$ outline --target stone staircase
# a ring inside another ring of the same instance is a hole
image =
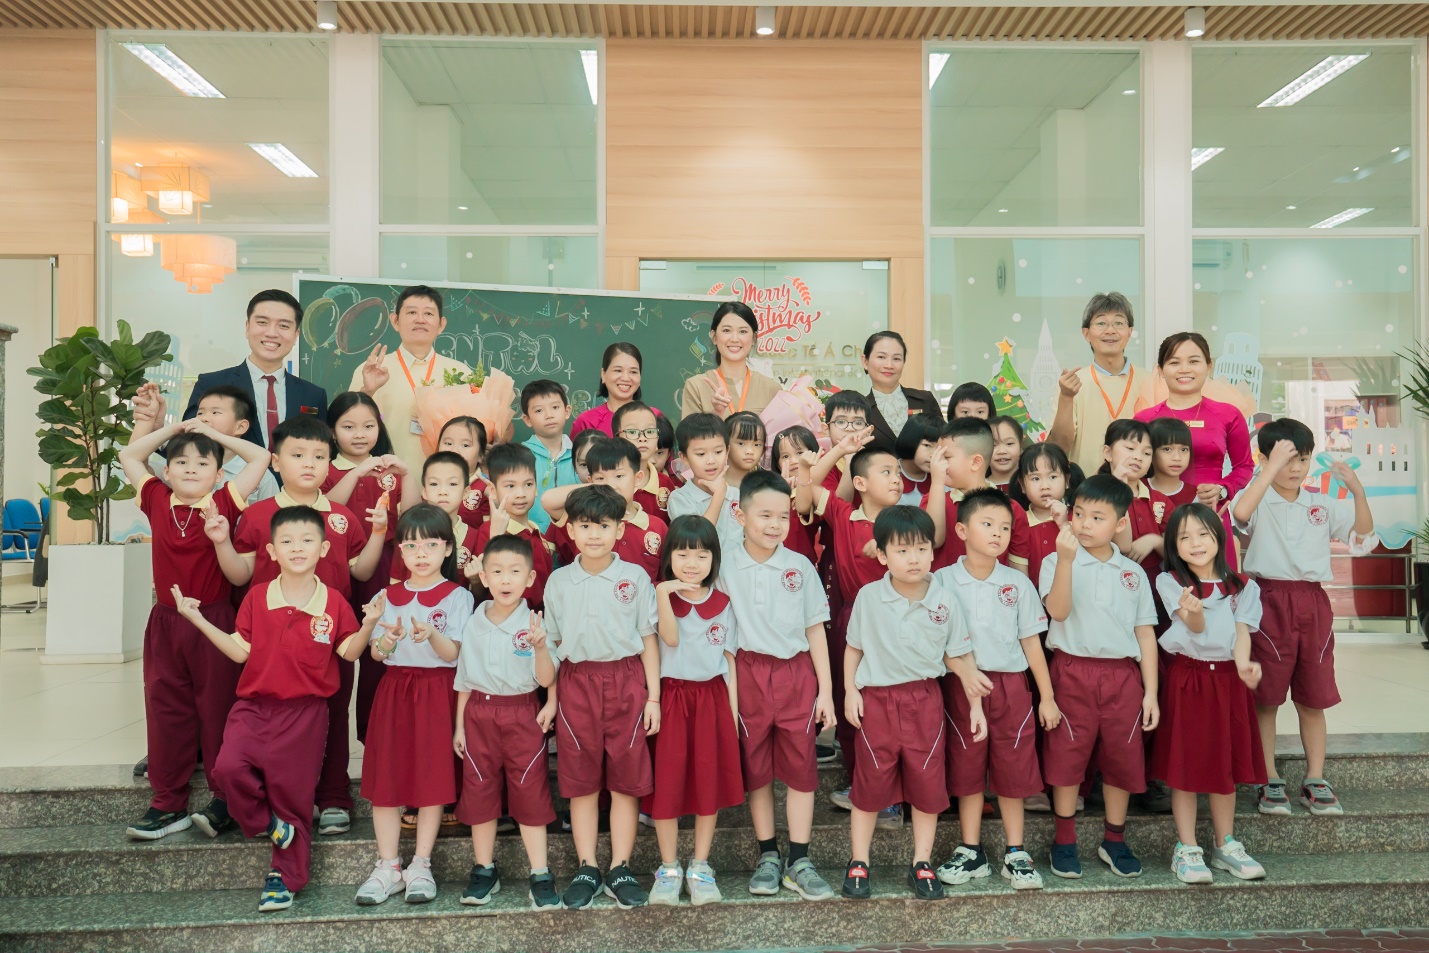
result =
[[[949,899],[932,904],[912,900],[904,881],[912,830],[878,830],[872,852],[874,899],[805,903],[793,895],[754,899],[743,890],[756,850],[748,815],[742,807],[724,812],[711,857],[727,899],[721,905],[621,911],[602,899],[591,910],[535,913],[525,900],[525,854],[515,833],[498,837],[497,862],[505,874],[505,890],[484,908],[463,908],[457,901],[472,860],[466,836],[440,837],[432,862],[441,893],[435,903],[409,906],[396,899],[374,909],[354,906],[353,893],[376,859],[372,825],[364,802],[349,835],[315,839],[312,882],[289,911],[260,915],[255,906],[269,847],[233,833],[211,840],[195,830],[150,843],[128,841],[122,827],[147,807],[148,785],[132,780],[127,766],[0,769],[0,950],[643,950],[721,950],[862,945],[1016,937],[1110,936],[1123,933],[1395,927],[1424,923],[1429,884],[1429,734],[1332,736],[1328,771],[1347,809],[1342,818],[1262,816],[1247,791],[1240,799],[1237,833],[1270,873],[1264,882],[1240,883],[1222,872],[1213,886],[1189,887],[1175,882],[1167,867],[1175,835],[1170,816],[1134,816],[1127,836],[1147,870],[1139,880],[1116,879],[1094,858],[1102,819],[1089,814],[1078,825],[1086,877],[1061,882],[1045,871],[1051,817],[1029,814],[1026,839],[1048,884],[1044,891],[1016,894],[997,876],[948,890]],[[849,852],[847,815],[828,806],[825,796],[841,775],[836,766],[824,769],[810,855],[836,889]],[[561,888],[576,862],[569,835],[551,837],[550,861]],[[659,862],[653,832],[642,828],[631,867],[647,878]],[[1281,767],[1294,787],[1304,774],[1297,741],[1286,738]],[[940,824],[935,863],[957,844],[956,818]],[[1002,849],[1001,823],[988,817],[983,838],[991,854]],[[199,774],[192,803],[200,807],[208,797]],[[682,832],[682,860],[689,854],[691,831]],[[608,859],[608,839],[601,835],[601,861]],[[1201,844],[1211,843],[1207,820]]]

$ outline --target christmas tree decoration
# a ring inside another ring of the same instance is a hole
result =
[[[995,413],[1018,421],[1028,439],[1039,441],[1044,439],[1046,428],[1041,421],[1035,418],[1027,405],[1030,392],[1013,363],[1012,355],[1016,344],[1005,337],[996,345],[1002,360],[987,385],[993,397]]]

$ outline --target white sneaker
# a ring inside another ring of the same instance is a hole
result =
[[[1027,811],[1040,812],[1052,812],[1052,807],[1049,796],[1045,792],[1041,792],[1032,796],[1024,798],[1024,808]]]
[[[647,813],[641,812],[638,817],[638,823],[642,826],[654,829],[655,823],[653,817]]]
[[[363,884],[358,888],[355,899],[356,904],[365,906],[381,904],[404,889],[404,878],[400,860],[378,860],[372,872]]]
[[[716,883],[714,872],[707,861],[692,861],[685,876],[685,887],[690,897],[692,906],[699,906],[709,903],[717,903],[722,901],[722,895]]]
[[[409,903],[424,903],[435,899],[437,892],[436,885],[431,871],[430,858],[414,856],[411,862],[402,874],[406,884],[405,901]]]
[[[350,813],[345,809],[334,807],[329,807],[322,810],[319,819],[318,834],[325,836],[341,835],[348,832],[351,826]]]
[[[853,807],[850,798],[850,789],[832,791],[828,796],[831,803],[836,807],[845,811],[852,811]]]
[[[1267,875],[1264,867],[1248,855],[1242,843],[1228,835],[1221,846],[1213,848],[1211,866],[1228,872],[1239,879],[1246,880],[1264,879]]]
[[[1006,853],[1000,874],[1017,890],[1038,889],[1043,888],[1043,879],[1035,869],[1030,854],[1023,849]]]
[[[1202,849],[1197,846],[1188,846],[1178,842],[1173,853],[1171,868],[1178,880],[1187,884],[1210,883],[1214,880],[1212,873],[1205,863]]]
[[[654,882],[649,894],[648,904],[652,906],[663,905],[674,906],[678,905],[682,887],[683,871],[679,864],[663,864],[656,870]]]

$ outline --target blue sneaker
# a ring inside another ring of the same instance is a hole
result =
[[[1080,879],[1083,875],[1076,844],[1061,844],[1053,843],[1050,853],[1050,870],[1056,876],[1066,879]]]
[[[270,821],[266,834],[279,849],[286,849],[291,845],[296,835],[295,826],[279,818],[276,814],[271,814]]]
[[[286,886],[279,872],[271,869],[266,876],[263,890],[260,896],[259,912],[268,912],[286,909],[292,906],[293,900],[293,894]]]
[[[1104,840],[1098,849],[1098,857],[1107,864],[1115,875],[1125,878],[1132,878],[1139,877],[1142,872],[1142,865],[1124,841],[1118,842]]]

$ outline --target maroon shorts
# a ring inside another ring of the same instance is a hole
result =
[[[981,700],[988,725],[988,736],[982,741],[974,741],[970,723],[971,706],[959,678],[953,674],[942,678],[943,699],[951,729],[946,775],[949,794],[954,797],[981,795],[988,786],[1000,797],[1025,798],[1044,791],[1036,746],[1036,714],[1026,672],[990,672],[985,673],[993,685],[992,692]]]
[[[729,703],[728,683],[720,676],[703,682],[666,678],[661,681],[661,726],[651,743],[654,769],[654,793],[642,800],[641,810],[656,819],[671,819],[690,814],[706,816],[716,814],[720,809],[742,805],[745,795],[740,765],[740,751],[734,716]]]
[[[375,693],[363,756],[360,794],[378,807],[424,807],[450,804],[456,801],[458,769],[451,741],[455,723],[456,694],[453,688],[454,670],[448,667],[424,667],[389,665]]]
[[[950,805],[943,769],[947,751],[942,700],[935,678],[895,685],[862,688],[863,716],[854,741],[860,750],[852,778],[850,799],[855,808],[872,813],[905,801],[921,812],[937,815]]]
[[[741,755],[745,790],[755,791],[777,779],[794,791],[811,792],[818,788],[818,774],[815,745],[818,729],[815,720],[817,681],[810,655],[803,651],[788,660],[741,649],[736,655]]]
[[[549,781],[546,738],[536,721],[540,705],[536,693],[507,696],[471,692],[464,710],[465,756],[462,760],[462,783],[456,814],[461,823],[474,826],[496,820],[505,813],[522,826],[544,826],[555,820]]]
[[[1263,613],[1260,630],[1252,635],[1252,658],[1262,665],[1263,676],[1255,692],[1255,703],[1260,706],[1279,707],[1289,698],[1310,709],[1329,709],[1340,702],[1334,671],[1333,614],[1328,597],[1319,582],[1260,579],[1259,583]]]
[[[1042,763],[1045,782],[1055,787],[1081,786],[1094,749],[1097,753],[1104,783],[1137,794],[1146,789],[1145,762],[1141,723],[1144,692],[1138,663],[1132,658],[1112,659],[1085,658],[1058,651],[1054,656],[1050,673],[1055,700],[1063,716],[1058,728],[1046,733]]]
[[[1235,661],[1208,662],[1173,654],[1160,689],[1160,723],[1154,734],[1150,776],[1164,780],[1172,789],[1209,794],[1234,794],[1236,784],[1265,784],[1267,774],[1252,691],[1240,680]]]
[[[653,775],[643,716],[648,696],[644,667],[640,656],[632,656],[612,662],[566,662],[559,667],[556,726],[558,741],[557,777],[561,793],[566,799],[585,796],[605,791],[641,798],[653,791]]]

